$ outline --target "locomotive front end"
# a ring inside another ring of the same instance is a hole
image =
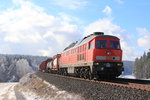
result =
[[[97,74],[97,75],[101,77],[101,76],[104,77],[117,77],[121,74],[124,69],[123,68],[122,56],[122,52],[120,44],[120,42],[119,38],[118,38],[114,36],[102,35],[104,36],[96,37],[95,40],[95,47],[93,59],[94,60],[93,65],[93,72]]]

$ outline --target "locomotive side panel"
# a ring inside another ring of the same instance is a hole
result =
[[[90,62],[88,63],[93,62],[94,59],[93,58],[94,54],[93,56],[94,52],[93,54],[95,46],[95,40],[94,39],[89,42],[88,43],[89,45],[88,46],[86,60],[87,58],[87,62]]]

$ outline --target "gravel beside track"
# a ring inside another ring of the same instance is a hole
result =
[[[55,85],[58,88],[62,90],[69,91],[67,92],[78,94],[85,98],[85,100],[150,100],[150,91],[145,91],[129,88],[116,86],[101,84],[93,82],[87,82],[87,81],[71,79],[63,77],[57,76],[51,74],[39,72],[38,72],[35,74],[44,80],[45,80],[51,84]]]

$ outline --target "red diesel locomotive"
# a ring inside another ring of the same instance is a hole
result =
[[[72,74],[78,77],[93,79],[94,77],[96,78],[101,77],[114,78],[120,75],[122,75],[121,74],[123,70],[122,55],[122,51],[120,45],[120,39],[115,36],[108,35],[104,35],[104,33],[102,32],[96,32],[83,38],[82,40],[71,44],[66,48],[64,50],[61,54],[56,55],[56,56],[52,58],[55,59],[57,58],[57,69],[56,68],[55,71],[57,70],[57,73],[65,75]],[[54,71],[53,67],[51,68],[53,69],[49,68],[49,70]],[[50,61],[51,63],[54,63],[54,61]],[[51,65],[52,67],[53,65],[52,64]]]

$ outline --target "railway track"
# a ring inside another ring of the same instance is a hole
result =
[[[64,77],[74,79],[81,80],[85,81],[98,83],[108,85],[112,85],[121,87],[125,87],[135,89],[147,91],[150,91],[150,81],[146,80],[132,79],[119,78],[113,79],[106,79],[92,80],[85,79],[81,78],[77,78],[73,77],[63,76]]]
[[[150,91],[150,81],[146,80],[132,79],[118,78],[111,80],[105,80],[97,81],[104,84],[106,84],[118,86],[130,88],[139,90]]]
[[[150,91],[150,80],[145,80],[137,79],[133,79],[121,78],[118,78],[110,80],[103,79],[102,81],[102,79],[98,81],[100,83],[112,85],[125,87],[130,88],[141,90],[148,91]]]
[[[68,76],[63,76],[55,74],[51,74],[47,73],[46,73],[39,72],[35,73],[37,77],[39,77],[44,81],[46,81],[53,85],[54,85],[61,90],[68,91],[66,92],[78,94],[85,98],[85,100],[150,100],[150,92],[149,87],[150,85],[148,81],[135,82],[135,80],[129,82],[128,79],[124,79],[106,80],[91,80],[79,78]]]
[[[134,89],[146,91],[150,91],[150,81],[148,80],[133,79],[118,78],[114,79],[108,79],[110,80],[106,79],[92,80],[80,78],[75,77],[71,76],[64,76],[56,74],[51,74],[49,75],[56,76],[70,79],[79,80],[90,82],[99,83],[100,84],[111,85],[121,87],[131,88]]]

